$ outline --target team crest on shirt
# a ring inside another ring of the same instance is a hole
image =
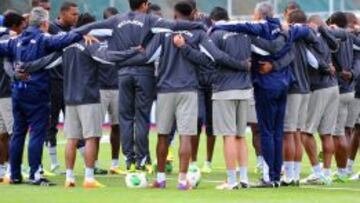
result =
[[[119,23],[117,27],[120,28],[124,27],[126,25],[133,25],[141,27],[145,26],[144,25],[144,23],[137,20],[128,20],[124,21],[121,21],[123,22]]]
[[[239,34],[237,33],[232,32],[224,34],[223,38],[222,36],[223,40],[225,40],[229,38],[229,37],[236,36]]]

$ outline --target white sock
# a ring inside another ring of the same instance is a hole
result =
[[[283,167],[284,165],[285,180],[289,182],[293,180],[294,178],[294,162],[292,161],[284,161]]]
[[[6,172],[6,165],[5,164],[1,164],[0,167],[0,178],[3,178],[5,176]]]
[[[266,182],[270,182],[269,172],[269,168],[267,164],[265,163],[267,162],[263,162],[263,180]]]
[[[207,161],[206,162],[205,160],[204,165],[209,166],[211,166],[211,162]]]
[[[157,182],[159,183],[165,181],[166,181],[166,174],[164,173],[157,173]]]
[[[119,159],[112,159],[112,161],[111,168],[116,169],[119,167]]]
[[[237,184],[237,179],[236,170],[227,170],[227,183],[232,186],[233,185]]]
[[[263,157],[261,156],[257,156],[257,165],[263,167],[264,161]]]
[[[197,166],[197,162],[195,161],[194,161],[189,164],[192,166]]]
[[[42,177],[43,179],[42,171],[43,171],[42,167],[39,167],[37,171],[35,172],[34,177],[35,182],[36,181],[41,179]]]
[[[186,185],[187,184],[186,173],[179,173],[179,175],[178,182],[183,185]]]
[[[338,168],[338,175],[341,176],[345,176],[349,173],[347,173],[347,168]]]
[[[294,180],[296,181],[300,180],[301,172],[301,162],[294,162]]]
[[[86,166],[85,171],[85,180],[90,181],[94,181],[94,168],[87,168]]]
[[[11,166],[12,165],[8,164],[6,172],[6,176],[10,177],[11,173]]]
[[[352,174],[353,172],[353,170],[354,160],[348,159],[347,164],[347,170],[348,174]]]
[[[54,167],[59,165],[57,157],[57,148],[55,147],[49,147],[48,150],[49,155],[51,163],[51,167]]]
[[[332,173],[331,174],[331,169],[323,169],[323,173],[325,177],[331,177]]]
[[[323,174],[322,169],[320,165],[321,164],[318,164],[312,167],[313,169],[313,171],[316,177],[319,177]]]
[[[249,179],[248,181],[248,171],[247,167],[240,167],[240,182],[247,183],[248,183]]]
[[[66,177],[67,181],[69,181],[74,182],[75,178],[74,176],[73,169],[67,169],[66,172]]]

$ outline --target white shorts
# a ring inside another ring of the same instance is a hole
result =
[[[335,129],[336,122],[338,111],[339,101],[340,97],[338,85],[334,87],[326,88],[317,90],[311,93],[307,114],[306,127],[306,133],[310,134],[314,134],[318,132],[321,135],[332,135]]]
[[[14,120],[12,110],[12,102],[11,98],[4,98],[0,99],[0,134],[9,133],[7,134],[12,134],[13,130],[13,126]]]
[[[246,135],[247,122],[248,120],[247,118],[249,102],[248,100],[213,100],[213,118],[214,134],[218,136],[234,136],[245,137]]]
[[[287,103],[285,116],[284,125],[284,131],[287,132],[296,132],[297,130],[304,131],[305,131],[306,121],[307,111],[309,103],[310,98],[310,94],[288,94],[287,99]]]
[[[355,125],[360,114],[360,99],[358,98],[354,98],[351,102],[349,108],[349,110],[347,119],[346,123],[346,127],[350,128],[354,128]]]
[[[87,139],[97,137],[102,137],[102,129],[101,127],[102,123],[102,119],[101,104],[96,104],[77,105],[73,106],[66,106],[66,112],[64,130],[67,139]]]
[[[253,98],[251,99],[250,99],[248,103],[247,114],[247,123],[250,124],[256,124],[258,123],[256,111],[255,102],[254,98]]]
[[[171,131],[173,127],[174,122],[176,121],[177,130],[179,134],[183,136],[185,135],[190,136],[197,135],[198,131],[197,121],[198,121],[198,92],[180,92],[178,93],[158,93],[157,98],[156,116],[157,124],[157,129],[159,134],[168,135]]]
[[[104,120],[107,112],[108,112],[110,117],[110,121],[112,125],[118,125],[119,123],[119,91],[117,90],[100,90],[101,99],[102,115],[103,120]]]
[[[338,112],[336,125],[335,130],[333,135],[336,136],[345,136],[345,128],[346,124],[350,109],[351,104],[355,97],[355,94],[353,93],[347,93],[345,94],[340,94],[340,102],[338,108]]]

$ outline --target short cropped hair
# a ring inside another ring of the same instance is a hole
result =
[[[78,5],[76,3],[72,2],[65,1],[61,6],[60,8],[60,12],[65,12],[69,10],[70,8],[74,7],[78,7]]]
[[[289,15],[288,19],[289,23],[300,23],[302,24],[307,22],[307,17],[305,13],[301,10],[296,10],[292,12]]]
[[[341,28],[346,28],[348,26],[348,22],[346,14],[343,12],[338,11],[331,15],[327,22],[329,23],[327,24],[334,24]]]
[[[117,15],[119,12],[117,9],[118,8],[113,7],[109,7],[105,9],[103,13],[103,18],[106,19],[110,17],[111,16]]]
[[[21,25],[25,20],[25,18],[21,15],[15,12],[9,12],[4,16],[4,20],[3,25],[8,28],[12,28],[10,27],[15,26],[17,27]]]
[[[269,2],[265,1],[261,2],[260,2],[256,4],[255,9],[256,12],[260,13],[263,18],[269,17],[273,17],[274,15],[274,7]]]
[[[31,4],[33,8],[34,7],[39,7],[40,5],[40,3],[50,3],[50,1],[48,0],[32,0]]]
[[[89,13],[84,13],[80,15],[78,21],[76,25],[76,27],[80,27],[82,26],[96,21],[96,18],[92,15]]]
[[[301,9],[300,5],[296,2],[295,1],[291,1],[289,2],[288,2],[284,10],[284,12],[286,12],[290,10],[301,10]]]
[[[193,13],[194,9],[192,5],[186,1],[181,1],[177,3],[176,3],[174,7],[174,10],[178,12],[182,15],[185,16],[189,16]]]
[[[143,3],[147,3],[149,1],[147,0],[129,0],[129,5],[131,10],[135,10],[139,8],[140,8],[140,7]]]
[[[210,16],[210,18],[215,21],[218,21],[223,20],[228,21],[230,19],[228,14],[227,10],[221,7],[216,7],[211,11]]]
[[[35,26],[39,26],[43,23],[49,21],[49,12],[43,8],[41,7],[36,7],[32,9],[30,13],[29,25]]]

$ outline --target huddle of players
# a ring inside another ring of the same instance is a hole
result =
[[[99,70],[118,70],[119,90],[108,95],[119,94],[119,122],[124,154],[127,159],[127,168],[143,169],[146,163],[150,163],[148,148],[148,134],[149,116],[156,86],[158,143],[157,148],[157,177],[152,187],[159,188],[166,188],[165,168],[169,145],[168,137],[176,122],[176,129],[180,136],[180,169],[178,189],[183,190],[192,189],[186,180],[187,169],[192,158],[198,132],[199,104],[198,90],[199,82],[212,86],[213,94],[207,98],[212,100],[213,132],[207,134],[224,136],[224,151],[228,180],[216,188],[223,189],[249,188],[247,173],[248,157],[245,137],[250,99],[253,97],[251,71],[251,56],[280,55],[271,62],[258,61],[261,75],[291,65],[291,71],[295,81],[288,91],[284,128],[284,178],[281,185],[297,185],[300,180],[300,167],[303,144],[310,159],[314,173],[306,179],[306,183],[318,183],[331,184],[330,169],[334,143],[338,170],[336,180],[345,182],[353,163],[355,152],[348,162],[349,143],[351,138],[354,150],[358,147],[358,135],[351,136],[359,111],[358,100],[354,98],[354,83],[358,74],[356,62],[356,35],[343,30],[348,26],[356,32],[357,19],[352,16],[337,12],[328,21],[329,27],[317,16],[313,16],[308,19],[295,3],[290,4],[286,11],[287,24],[278,38],[264,40],[254,35],[256,26],[248,23],[227,26],[223,24],[229,20],[226,10],[219,8],[214,9],[210,17],[214,24],[209,37],[200,23],[190,23],[194,18],[194,5],[186,1],[177,3],[174,7],[176,22],[168,22],[144,13],[148,11],[148,2],[144,0],[130,1],[130,6],[133,11],[124,15],[118,15],[105,21],[82,26],[95,20],[85,14],[77,25],[82,33],[90,33],[106,43],[88,45],[84,42],[77,43],[60,52],[30,63],[23,64],[21,68],[29,73],[43,69],[56,70],[53,61],[61,56],[64,66],[65,126],[65,133],[68,139],[66,154],[66,187],[75,187],[75,180],[73,171],[76,149],[80,140],[85,139],[85,187],[104,187],[94,179],[94,169],[101,129],[102,115],[100,100],[105,97],[100,90]],[[266,21],[259,23],[266,27],[273,18],[273,11],[271,5],[261,2],[255,9],[255,17]],[[259,186],[264,187],[277,187],[280,183],[280,179],[272,174],[271,166],[264,165],[264,177]],[[317,159],[316,144],[313,136],[317,131],[321,135],[324,155],[324,165],[322,170]],[[279,55],[285,45],[290,47],[291,51]],[[113,68],[99,66],[102,64],[115,64]],[[129,33],[141,33],[140,36],[129,36]],[[154,29],[157,27],[171,28],[171,30]],[[150,30],[155,32],[154,36],[149,39]],[[350,137],[345,137],[345,126]],[[105,76],[107,80],[117,73]],[[240,184],[236,178],[239,170]],[[98,29],[109,29],[98,33]],[[114,173],[118,166],[113,164]],[[158,64],[154,70],[153,62]],[[134,141],[134,123],[136,128]],[[137,150],[133,150],[135,141]],[[243,26],[248,29],[237,29]],[[263,156],[277,156],[267,154]]]

